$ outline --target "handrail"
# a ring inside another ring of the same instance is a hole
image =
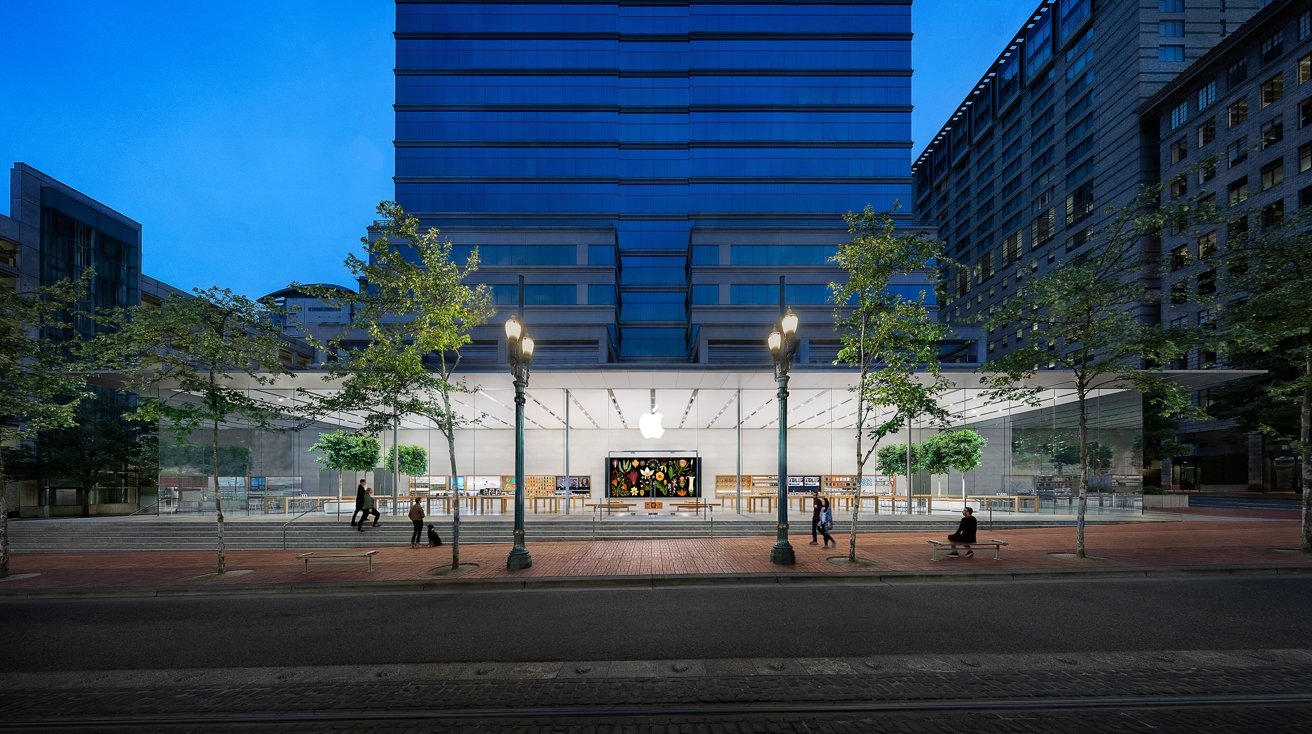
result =
[[[282,549],[287,550],[287,528],[297,520],[315,510],[317,508],[312,506],[286,522],[282,526]]]
[[[140,515],[149,514],[159,515],[159,504],[158,502],[152,505],[144,507],[140,507],[136,510],[129,514],[129,517]]]

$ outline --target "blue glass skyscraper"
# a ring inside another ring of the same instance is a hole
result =
[[[559,362],[658,361],[729,362],[769,358],[748,323],[765,330],[778,300],[778,274],[787,274],[789,305],[828,312],[826,286],[837,274],[825,260],[846,236],[841,214],[870,204],[881,210],[910,200],[910,4],[907,0],[832,3],[766,2],[423,2],[396,0],[396,200],[426,224],[438,227],[461,248],[478,246],[485,266],[478,276],[503,306],[517,301],[516,277],[522,274],[540,359]],[[825,362],[833,356],[818,340],[802,357]]]

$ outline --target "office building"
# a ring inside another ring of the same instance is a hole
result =
[[[786,275],[786,300],[808,324],[831,323],[828,284],[840,276],[827,259],[848,236],[841,215],[871,205],[880,210],[910,205],[911,5],[900,0],[835,3],[424,2],[396,0],[396,200],[428,226],[438,226],[461,255],[477,245],[483,265],[475,280],[489,283],[502,314],[517,306],[517,276],[525,277],[526,320],[538,343],[536,363],[562,365],[654,362],[728,364],[769,362],[763,339],[778,316],[779,275]],[[464,354],[469,364],[504,362],[499,323],[480,330]],[[837,339],[829,329],[805,337],[798,357],[804,363],[828,364],[836,353]],[[928,287],[926,274],[908,274],[896,286],[917,294]]]
[[[913,168],[916,217],[937,228],[949,257],[961,265],[944,273],[941,317],[951,322],[983,322],[1029,278],[1046,273],[1094,246],[1098,230],[1109,221],[1108,209],[1123,206],[1156,177],[1154,144],[1144,142],[1135,108],[1253,15],[1259,0],[1196,1],[1176,0],[1044,0],[982,75],[978,83],[919,156]],[[999,356],[1038,336],[1004,326],[985,334],[987,357]],[[1159,319],[1154,302],[1145,302],[1141,316],[1150,322]]]
[[[1156,178],[1165,184],[1165,197],[1198,197],[1251,213],[1219,227],[1168,227],[1162,234],[1162,322],[1174,326],[1207,325],[1214,317],[1205,300],[1217,291],[1219,274],[1202,261],[1224,247],[1236,231],[1275,226],[1298,209],[1312,205],[1312,10],[1305,1],[1281,0],[1267,6],[1143,104],[1140,110]],[[1220,490],[1291,490],[1297,482],[1293,451],[1256,433],[1238,432],[1232,420],[1184,424],[1182,437],[1196,447],[1189,456],[1178,457],[1165,470],[1171,486]],[[1175,366],[1182,369],[1209,369],[1220,366],[1217,353],[1197,349]],[[1211,399],[1208,390],[1202,390],[1194,397],[1205,407]]]

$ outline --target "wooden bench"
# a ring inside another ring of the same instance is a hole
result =
[[[961,551],[984,547],[993,547],[995,551],[995,560],[1000,560],[1000,547],[1009,544],[1005,541],[994,539],[976,541],[968,544],[960,541],[956,541],[957,548],[953,549],[953,541],[931,539],[926,541],[933,547],[931,561],[937,561],[939,550],[956,550]]]
[[[712,513],[715,507],[721,506],[721,503],[716,502],[688,501],[674,504],[674,511],[692,511],[701,516],[703,509],[708,513]]]
[[[594,508],[595,512],[609,514],[615,511],[630,512],[634,511],[633,505],[627,502],[621,501],[607,501],[596,503],[587,503],[588,507]]]
[[[372,550],[360,552],[345,552],[323,553],[311,552],[298,555],[297,558],[305,561],[305,573],[308,573],[310,560],[334,562],[345,562],[363,560],[368,563],[368,571],[372,572],[372,558],[379,551]]]

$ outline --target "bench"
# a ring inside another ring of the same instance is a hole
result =
[[[607,501],[596,503],[588,503],[588,507],[594,508],[595,512],[609,514],[616,511],[625,512],[634,512],[634,506],[628,502],[618,501]]]
[[[714,508],[722,504],[718,502],[687,501],[674,504],[674,512],[683,511],[692,511],[700,515],[704,509],[708,514],[714,511]]]
[[[345,552],[323,553],[311,552],[298,555],[297,558],[305,561],[305,573],[308,573],[310,560],[334,562],[345,562],[363,560],[368,563],[368,571],[372,572],[372,559],[378,550],[359,552]]]
[[[984,547],[993,547],[995,551],[995,560],[1000,560],[1000,547],[1009,544],[1005,541],[994,539],[980,540],[967,544],[960,541],[956,541],[956,546],[964,546],[969,545],[969,550]],[[927,541],[932,547],[931,561],[937,561],[939,551],[944,550],[949,551],[954,550],[952,541],[931,539]],[[963,551],[968,548],[960,547],[955,550]]]

